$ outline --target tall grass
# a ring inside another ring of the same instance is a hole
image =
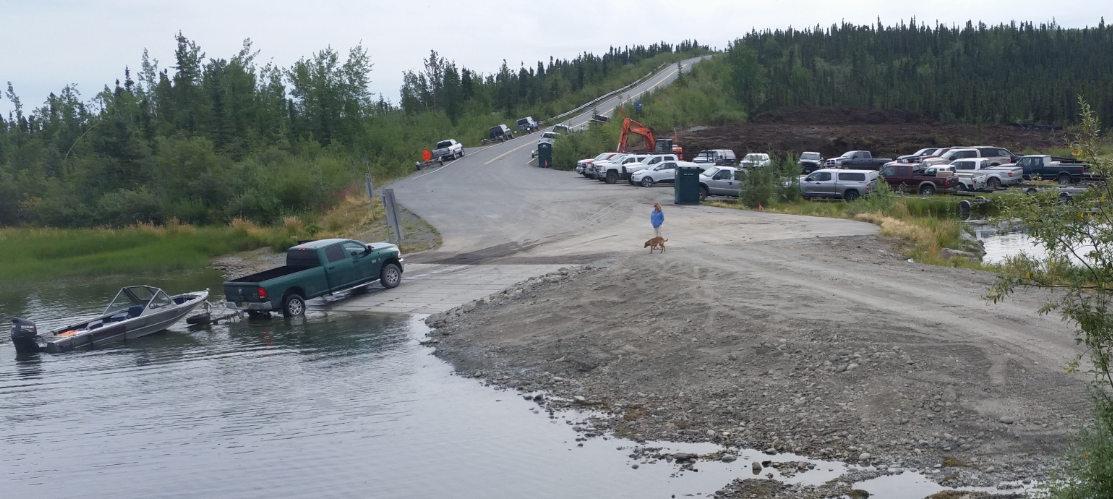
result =
[[[143,223],[121,228],[70,229],[52,228],[0,228],[0,246],[4,255],[0,260],[0,282],[15,280],[32,281],[65,277],[191,270],[208,266],[215,256],[261,248],[284,251],[299,240],[338,237],[376,236],[385,233],[385,213],[378,199],[370,200],[365,196],[352,194],[344,197],[332,208],[319,215],[286,216],[280,223],[269,227],[256,225],[247,218],[234,218],[228,225],[196,227],[171,218],[165,225]],[[404,252],[421,251],[439,244],[439,240],[411,242],[401,248]],[[381,207],[373,211],[374,204]]]
[[[0,281],[37,280],[73,276],[99,275],[194,269],[207,266],[213,256],[258,248],[293,243],[293,238],[280,231],[260,228],[240,222],[224,227],[195,227],[177,224],[158,226],[146,224],[120,229],[34,229],[12,228],[0,229],[0,243],[5,257],[0,260]]]

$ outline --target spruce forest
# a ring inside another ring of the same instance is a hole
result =
[[[970,22],[961,27],[918,25],[916,20],[893,27],[843,24],[824,29],[753,32],[734,42],[728,51],[736,98],[748,114],[805,103],[820,106],[876,107],[912,110],[941,121],[991,124],[1012,123],[1063,125],[1079,122],[1078,96],[1083,96],[1100,116],[1113,116],[1113,29],[1101,19],[1096,28],[1065,29],[1053,24],[1014,23],[995,26]]]
[[[405,73],[398,103],[368,92],[373,64],[368,49],[357,46],[344,55],[328,47],[286,68],[256,62],[258,53],[247,40],[240,52],[228,58],[208,58],[197,43],[179,34],[173,63],[165,69],[144,54],[137,68],[122,70],[121,79],[87,100],[68,85],[36,108],[26,109],[10,82],[5,95],[16,111],[0,119],[0,226],[122,226],[140,222],[163,223],[172,219],[193,224],[224,224],[238,217],[269,225],[288,215],[326,209],[356,189],[366,163],[379,182],[409,173],[422,150],[445,138],[455,138],[469,146],[477,145],[489,127],[528,115],[545,120],[637,79],[657,67],[710,51],[694,41],[612,49],[600,56],[586,53],[572,60],[555,59],[514,69],[506,62],[490,75],[460,66],[433,51],[419,69]],[[737,120],[779,107],[803,104],[910,109],[942,121],[986,124],[1017,123],[1060,126],[1075,122],[1078,95],[1088,99],[1100,116],[1113,116],[1113,29],[1101,22],[1096,28],[1068,29],[1054,25],[969,23],[962,27],[928,26],[914,22],[890,27],[844,25],[748,33],[707,64],[725,65],[719,87]]]

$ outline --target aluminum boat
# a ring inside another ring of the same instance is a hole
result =
[[[39,333],[34,322],[18,318],[12,318],[11,339],[18,353],[28,353],[41,352],[58,353],[80,348],[92,348],[111,343],[137,338],[167,329],[207,300],[208,290],[170,296],[161,289],[149,285],[123,287],[102,313],[94,318],[56,328],[44,333]]]

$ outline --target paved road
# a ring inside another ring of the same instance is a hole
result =
[[[493,146],[467,149],[466,156],[434,170],[418,172],[391,185],[399,202],[440,230],[444,243],[440,249],[407,256],[405,284],[394,291],[375,290],[363,296],[338,301],[332,307],[339,310],[433,314],[503,290],[523,280],[559,269],[562,265],[593,262],[601,258],[640,251],[652,232],[648,219],[653,201],[666,206],[666,237],[672,250],[773,239],[877,233],[874,225],[850,221],[777,215],[695,206],[673,206],[673,189],[667,186],[644,188],[621,183],[610,185],[567,172],[529,166],[538,134],[530,134]],[[673,64],[634,88],[594,106],[608,116],[617,105],[676,79],[677,69]],[[565,121],[576,127],[590,119],[590,110]],[[699,59],[683,60],[685,70]]]
[[[392,185],[400,203],[436,227],[442,233],[444,244],[438,251],[412,256],[414,262],[448,264],[505,263],[522,264],[582,263],[619,250],[635,248],[648,237],[648,214],[653,201],[671,204],[673,193],[671,187],[641,188],[622,183],[611,185],[587,179],[570,172],[536,168],[528,165],[538,136],[532,133],[504,143],[483,148],[470,148],[465,157],[438,169],[413,175]],[[814,219],[801,218],[787,234],[768,230],[764,237],[800,236],[799,229],[810,235],[819,230],[824,234],[874,233],[877,228],[868,224],[829,220],[816,224]],[[677,68],[673,64],[631,90],[600,103],[597,107],[602,114],[610,114],[618,104],[676,80]],[[669,227],[703,226],[721,210],[692,207],[669,211]],[[590,110],[567,120],[573,127],[587,123],[591,115]],[[733,212],[727,218],[751,218],[760,214]],[[686,242],[705,238],[706,234],[698,230]],[[690,59],[682,62],[685,71],[699,59]]]

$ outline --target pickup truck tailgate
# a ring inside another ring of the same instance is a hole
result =
[[[255,283],[246,283],[226,282],[223,286],[226,301],[238,303],[253,302],[262,302],[268,300],[259,295],[260,286]]]

